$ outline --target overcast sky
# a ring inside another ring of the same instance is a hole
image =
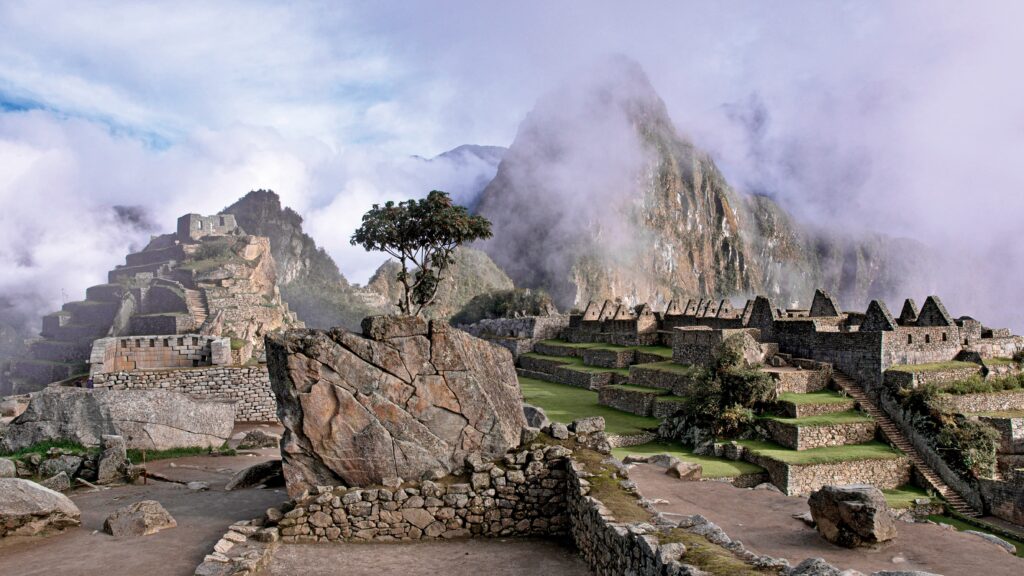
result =
[[[799,217],[842,230],[876,230],[912,237],[948,252],[960,271],[951,313],[992,313],[1011,304],[1024,273],[1024,81],[1020,74],[1024,4],[1017,2],[500,2],[88,2],[0,1],[0,293],[35,306],[57,308],[63,289],[74,300],[151,234],[172,230],[174,217],[187,212],[215,213],[251,189],[271,188],[307,218],[307,230],[330,251],[351,281],[364,282],[381,259],[348,246],[347,238],[370,203],[457,185],[466,175],[410,161],[409,155],[431,156],[464,143],[507,145],[537,98],[572,72],[609,53],[626,54],[644,66],[682,133],[713,154],[735,188],[772,195]],[[149,224],[126,225],[113,218],[113,204],[145,207]],[[964,276],[974,274],[981,291],[964,290]],[[1024,329],[1024,318],[1000,316]]]

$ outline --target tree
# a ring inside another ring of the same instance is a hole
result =
[[[435,190],[430,192],[425,199],[414,199],[397,203],[389,201],[382,206],[375,204],[362,218],[362,224],[351,237],[351,245],[360,245],[368,251],[382,251],[396,258],[402,267],[397,277],[403,288],[403,295],[397,304],[401,313],[407,315],[418,315],[433,302],[439,286],[449,265],[453,262],[452,253],[459,246],[467,242],[491,237],[491,224],[485,217],[468,214],[466,208],[454,204],[447,193]]]

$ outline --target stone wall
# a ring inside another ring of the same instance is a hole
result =
[[[129,323],[129,333],[133,335],[146,335],[153,334],[166,335],[183,333],[195,328],[194,323],[190,315],[186,313],[159,313],[161,314],[138,315],[131,316]]]
[[[548,316],[534,316],[514,318],[484,319],[472,325],[463,325],[457,327],[475,336],[499,344],[512,352],[515,359],[521,354],[532,351],[539,341],[559,338],[569,323],[569,316],[557,314]]]
[[[840,446],[867,443],[875,438],[875,425],[874,421],[835,424],[816,426],[799,426],[767,418],[759,421],[769,430],[772,437],[775,442],[785,447],[797,450],[804,450],[829,446]]]
[[[96,374],[93,378],[94,388],[129,389],[166,389],[185,393],[200,399],[235,399],[235,420],[239,422],[272,422],[277,420],[276,402],[270,386],[266,365],[249,366],[226,366],[165,370],[138,370]]]
[[[847,399],[840,404],[835,403],[805,404],[799,404],[791,402],[782,401],[776,402],[785,412],[786,416],[792,418],[800,418],[825,414],[853,409],[855,405],[855,401],[851,399]]]
[[[158,335],[102,338],[94,341],[90,358],[90,374],[94,377],[100,373],[138,370],[147,370],[169,368],[186,368],[215,365],[225,365],[231,362],[230,338],[191,334],[189,335]]]
[[[561,446],[539,446],[532,450],[524,449],[506,456],[502,462],[478,464],[466,482],[445,484],[426,481],[390,488],[319,488],[317,493],[296,499],[296,507],[287,513],[279,524],[283,542],[388,541],[467,537],[546,536],[566,534],[566,463],[571,451]]]
[[[630,367],[630,375],[629,382],[634,385],[651,388],[657,388],[670,391],[677,396],[686,396],[690,394],[693,387],[699,385],[701,380],[693,375],[673,371],[635,365]]]
[[[1024,471],[1017,471],[1004,481],[1000,481],[988,479],[979,479],[980,490],[986,505],[986,510],[992,515],[1019,525],[1024,525]]]
[[[598,403],[602,405],[607,406],[626,412],[642,416],[647,416],[651,414],[659,391],[650,391],[640,390],[630,387],[605,386],[598,390]]]
[[[776,368],[767,367],[763,369],[776,383],[777,393],[806,393],[819,391],[827,388],[831,379],[831,370],[806,370],[789,367]]]
[[[906,484],[910,481],[911,465],[906,457],[884,459],[848,461],[836,463],[799,465],[787,464],[773,459],[762,457],[747,451],[744,455],[744,459],[765,468],[773,484],[788,495],[805,495],[826,485],[839,485],[865,482],[866,477],[871,479],[871,484],[881,489],[892,489]]]
[[[800,358],[806,358],[831,364],[835,368],[847,374],[859,382],[871,386],[881,384],[882,346],[882,332],[840,332],[818,331],[815,320],[794,320],[775,321],[774,333],[781,352]]]
[[[1024,390],[972,394],[941,394],[936,400],[936,405],[948,410],[959,413],[966,413],[1018,410],[1024,410]]]
[[[991,426],[999,432],[1000,436],[1000,442],[996,452],[1003,454],[1024,454],[1024,416],[1013,417],[982,416],[978,419]]]
[[[636,355],[633,350],[607,349],[583,349],[583,358],[586,365],[609,368],[625,368],[634,363]]]
[[[915,388],[926,385],[933,384],[941,386],[942,384],[966,380],[981,373],[981,365],[976,365],[972,367],[964,367],[941,370],[914,371],[908,370],[886,370],[884,374],[884,381],[887,386],[897,386],[901,388]]]

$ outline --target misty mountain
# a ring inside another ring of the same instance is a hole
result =
[[[541,98],[524,121],[491,182],[482,193],[477,211],[493,221],[494,237],[480,245],[518,286],[548,289],[559,308],[581,306],[589,300],[620,297],[629,302],[663,305],[672,298],[740,296],[761,293],[777,297],[781,304],[808,298],[817,285],[834,291],[844,303],[862,307],[867,298],[885,297],[898,289],[901,278],[916,267],[918,246],[881,237],[857,238],[833,236],[793,220],[772,198],[734,191],[710,156],[678,133],[665,106],[638,63],[616,56]]]
[[[429,159],[416,156],[412,157],[432,167],[447,167],[460,175],[456,184],[450,183],[445,190],[457,203],[473,210],[476,206],[483,190],[494,177],[498,166],[507,151],[505,147],[467,144],[459,146]]]

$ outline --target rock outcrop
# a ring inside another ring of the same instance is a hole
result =
[[[460,469],[467,454],[475,452],[495,457],[518,445],[525,421],[519,388],[511,355],[507,350],[452,328],[445,323],[417,318],[376,316],[363,320],[363,336],[339,329],[329,331],[307,330],[275,334],[267,337],[268,368],[285,430],[282,440],[283,468],[290,495],[318,485],[364,486],[381,483],[386,478],[418,479],[430,471],[451,472]]]
[[[66,528],[80,525],[80,511],[71,500],[62,494],[30,481],[16,478],[2,478],[0,482],[0,537],[46,535],[61,531]]]
[[[882,492],[873,486],[864,484],[853,484],[841,486],[826,486],[811,494],[808,501],[811,513],[818,530],[827,541],[849,548],[871,545],[890,540],[896,537],[896,526]]]
[[[159,450],[181,447],[220,448],[230,437],[234,422],[234,403],[196,399],[183,394],[166,390],[91,390],[75,388],[51,387],[34,395],[26,411],[12,422],[0,446],[3,450],[13,451],[49,440],[63,440],[76,442],[85,446],[100,446],[103,435],[117,435],[123,438],[127,448]]]
[[[153,534],[165,529],[177,527],[176,521],[170,514],[159,502],[152,500],[144,500],[119,509],[114,512],[105,520],[103,528],[105,532],[114,536],[141,536]]]

